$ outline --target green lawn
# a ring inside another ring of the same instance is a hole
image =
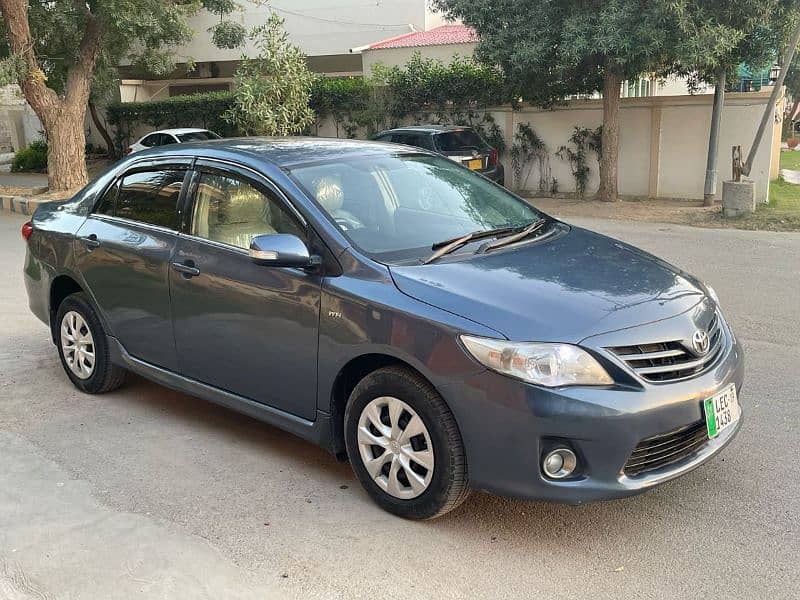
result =
[[[789,184],[780,178],[770,183],[769,200],[768,204],[759,204],[756,211],[752,214],[737,218],[723,218],[721,212],[716,215],[713,221],[723,226],[754,230],[781,231],[800,231],[800,185]],[[790,163],[800,169],[800,152],[795,152],[791,158],[796,162]],[[782,168],[793,168],[784,164],[783,152],[781,163]]]
[[[781,179],[770,182],[769,203],[759,205],[754,214],[743,217],[739,225],[743,228],[779,231],[795,231],[800,230],[800,185],[790,184]],[[800,155],[800,152],[793,152],[792,155]],[[797,164],[800,171],[800,160]]]
[[[796,170],[800,171],[800,151],[782,151],[780,154],[780,168],[785,169]]]

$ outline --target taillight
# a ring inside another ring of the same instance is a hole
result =
[[[32,222],[28,221],[21,227],[21,232],[23,239],[27,242],[31,236],[33,231],[33,227]]]
[[[498,163],[499,157],[499,153],[497,149],[493,148],[492,147],[489,159],[489,166],[496,166]]]

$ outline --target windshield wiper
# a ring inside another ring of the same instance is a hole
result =
[[[511,235],[505,236],[498,240],[485,244],[480,250],[481,253],[512,244],[517,242],[535,233],[545,225],[548,219],[540,218],[515,233]]]
[[[436,251],[429,257],[422,262],[422,264],[428,264],[447,254],[448,254],[473,241],[491,237],[496,237],[500,235],[509,234],[519,230],[513,226],[494,229],[474,231],[463,236],[435,243],[430,248]]]

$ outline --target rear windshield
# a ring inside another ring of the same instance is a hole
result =
[[[476,132],[466,129],[446,132],[439,134],[435,137],[438,149],[442,152],[468,150],[479,150],[486,149],[488,146]]]
[[[199,141],[203,141],[215,139],[220,139],[220,136],[210,131],[196,131],[198,132],[193,132],[178,134],[177,136],[181,142],[185,143],[188,142]]]

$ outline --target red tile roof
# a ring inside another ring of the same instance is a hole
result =
[[[407,33],[371,44],[368,49],[402,48],[457,44],[474,43],[479,41],[477,33],[471,28],[461,25],[443,25],[426,31]]]

